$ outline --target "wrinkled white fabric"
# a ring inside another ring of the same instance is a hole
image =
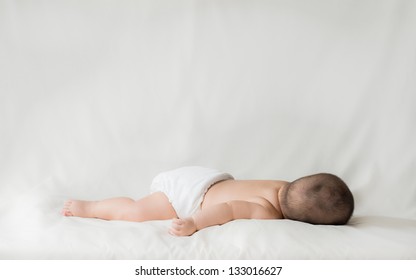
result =
[[[187,166],[164,172],[159,174],[153,179],[151,187],[151,192],[163,192],[168,198],[173,207],[180,218],[188,217],[194,214],[199,208],[203,200],[204,195],[212,185],[220,181],[231,179],[233,178],[230,174],[209,168],[197,166]]]

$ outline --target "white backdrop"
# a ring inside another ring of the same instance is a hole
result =
[[[25,193],[47,192],[75,198],[96,199],[117,196],[139,197],[147,193],[152,177],[161,171],[185,165],[200,165],[222,169],[241,179],[292,179],[315,172],[332,172],[342,177],[350,186],[356,198],[356,215],[377,215],[416,219],[416,109],[416,1],[265,1],[214,0],[210,1],[135,1],[131,0],[111,1],[0,1],[0,209],[3,213],[11,207],[24,209],[26,203],[18,198]]]

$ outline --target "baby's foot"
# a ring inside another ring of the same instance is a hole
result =
[[[66,201],[61,212],[63,216],[68,216],[83,217],[85,218],[90,217],[89,213],[89,209],[91,205],[92,202],[88,201],[74,200],[70,200]]]

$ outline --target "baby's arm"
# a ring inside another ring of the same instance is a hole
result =
[[[268,207],[256,202],[240,201],[229,201],[231,202],[221,203],[197,212],[194,216],[181,219],[174,219],[171,228],[169,232],[174,235],[181,236],[191,235],[198,230],[215,225],[220,225],[236,219],[250,219],[254,218],[263,219],[267,219],[276,218],[272,211],[270,211]]]

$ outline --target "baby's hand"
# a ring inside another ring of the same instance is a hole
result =
[[[196,233],[197,229],[194,221],[192,217],[187,217],[189,218],[179,219],[173,219],[169,233],[176,236],[187,236],[192,235],[195,231]]]

